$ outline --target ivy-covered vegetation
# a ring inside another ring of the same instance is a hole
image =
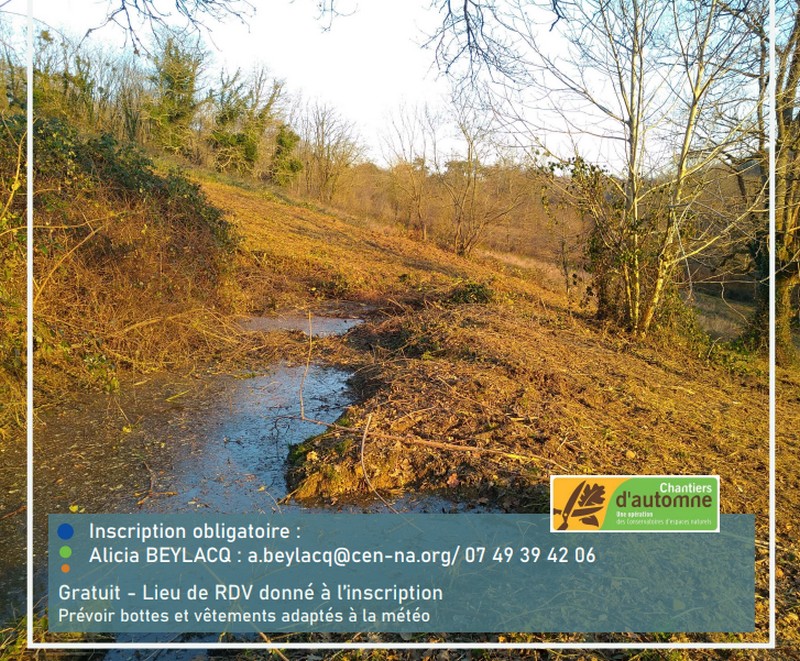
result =
[[[225,343],[224,313],[234,310],[237,294],[234,273],[237,236],[221,210],[209,203],[199,185],[186,178],[179,158],[196,157],[195,123],[199,107],[197,83],[203,56],[168,37],[159,41],[160,51],[148,63],[86,52],[43,31],[37,38],[34,73],[34,286],[34,347],[40,393],[56,392],[66,381],[112,390],[118,388],[121,367],[147,371],[204,359]],[[4,334],[15,339],[4,351],[3,363],[20,370],[22,335]],[[24,142],[24,121],[7,120],[6,143]],[[6,79],[16,79],[16,72],[6,58]],[[18,267],[25,251],[23,245],[14,263]],[[10,98],[23,98],[22,88]],[[19,222],[18,214],[3,222]],[[167,159],[157,166],[152,158]],[[4,157],[16,152],[4,148]]]

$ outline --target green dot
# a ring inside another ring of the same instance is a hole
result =
[[[59,553],[62,558],[67,558],[71,557],[72,553],[72,549],[68,546],[65,545],[60,548]]]

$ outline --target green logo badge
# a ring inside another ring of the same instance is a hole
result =
[[[558,532],[626,532],[719,532],[719,476],[578,476],[551,476],[551,531]]]

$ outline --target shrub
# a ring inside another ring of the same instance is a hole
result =
[[[464,281],[456,286],[448,297],[448,302],[459,304],[486,304],[491,302],[495,296],[494,292],[489,285],[482,283],[470,281]]]

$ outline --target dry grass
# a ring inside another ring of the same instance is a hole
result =
[[[425,491],[496,506],[508,511],[546,511],[549,474],[720,474],[723,512],[754,512],[761,544],[766,538],[767,396],[763,377],[737,377],[723,369],[711,368],[662,347],[628,345],[577,317],[572,322],[536,304],[517,305],[455,306],[436,305],[365,325],[353,333],[353,349],[371,352],[360,373],[365,401],[348,412],[347,423],[354,431],[337,430],[304,445],[304,452],[315,451],[315,461],[303,463],[296,470],[299,497],[335,500],[369,493],[362,474],[359,438],[366,416],[372,416],[372,432],[364,455],[372,484],[385,491]],[[763,640],[767,614],[765,564],[759,562],[758,638]],[[461,445],[461,451],[445,450],[415,443],[419,439]]]
[[[243,238],[243,247],[246,251],[242,287],[247,293],[252,311],[279,309],[288,306],[307,306],[315,301],[333,298],[383,305],[390,304],[401,310],[404,305],[418,306],[428,299],[436,299],[459,282],[472,281],[490,284],[500,296],[531,296],[553,298],[549,293],[521,278],[505,277],[492,266],[468,261],[434,247],[403,237],[394,228],[367,224],[286,203],[269,196],[233,188],[214,182],[205,182],[204,190],[214,204],[229,212],[229,217]]]
[[[536,283],[543,271],[529,259],[515,264],[495,253],[482,263],[468,262],[384,230],[211,183],[205,187],[213,202],[231,210],[249,252],[261,261],[250,277],[263,279],[264,300],[253,300],[254,307],[313,307],[313,298],[327,296],[372,303],[378,309],[366,324],[350,333],[347,343],[320,343],[316,357],[356,368],[363,402],[349,410],[342,426],[299,447],[293,474],[299,497],[332,501],[369,496],[370,486],[384,493],[415,489],[494,504],[511,511],[540,511],[545,503],[545,487],[550,472],[719,474],[722,479],[722,511],[756,513],[758,542],[757,640],[765,640],[768,615],[765,542],[767,535],[767,402],[766,365],[757,358],[738,356],[709,364],[710,353],[664,337],[647,344],[631,344],[570,306],[563,296]],[[490,304],[473,303],[455,293],[467,283],[477,283],[494,293]],[[792,584],[781,588],[789,622],[796,605]],[[784,419],[797,420],[799,406],[791,398],[785,402]],[[784,577],[789,576],[796,548],[782,555]],[[361,435],[368,416],[371,424],[362,464]],[[461,451],[430,446],[424,440],[462,446]],[[797,508],[797,496],[790,488],[781,492]],[[797,378],[787,376],[787,388],[797,389]]]
[[[42,201],[36,211],[34,304],[38,392],[47,399],[72,382],[88,383],[107,390],[118,388],[117,370],[125,369],[148,372],[205,360],[240,344],[237,328],[226,317],[236,304],[232,257],[223,250],[207,227],[192,225],[183,217],[166,215],[163,208],[145,199],[130,202],[98,189],[89,192],[77,191],[69,203]]]
[[[355,368],[361,400],[340,423],[347,429],[333,430],[299,447],[293,475],[302,497],[332,501],[369,495],[364,467],[372,486],[383,493],[413,489],[496,505],[509,511],[543,511],[549,473],[715,473],[721,475],[723,511],[756,513],[758,544],[757,634],[743,638],[763,640],[768,616],[765,555],[767,496],[767,408],[766,367],[756,359],[740,358],[725,365],[707,363],[708,355],[664,338],[633,345],[577,310],[562,295],[539,285],[535,263],[512,263],[496,254],[481,262],[465,260],[398,235],[396,231],[284,202],[263,194],[206,181],[204,188],[211,201],[225,210],[243,238],[236,267],[219,282],[214,305],[171,307],[180,297],[163,296],[143,308],[141,284],[112,281],[124,299],[97,316],[92,338],[102,337],[109,350],[135,359],[129,365],[161,369],[173,355],[228,359],[230,364],[270,359],[280,349],[265,338],[238,335],[230,315],[238,311],[315,308],[333,299],[341,306],[368,304],[373,311],[368,322],[344,339],[315,342],[314,358]],[[791,515],[800,505],[797,457],[800,422],[800,378],[781,372],[779,472],[779,620],[786,650],[800,641],[797,622],[798,542]],[[97,291],[100,283],[83,270],[54,274],[50,284],[82,318],[96,314],[91,296],[70,292],[70,279],[83,278]],[[379,652],[336,656],[340,658],[410,658],[414,655]],[[145,361],[136,349],[149,343],[160,348]],[[361,459],[362,430],[369,416],[372,426]],[[557,658],[609,658],[601,655],[575,653]],[[508,635],[508,642],[535,640],[536,636]],[[187,345],[160,345],[166,334]],[[434,447],[419,441],[442,442],[462,449]],[[732,653],[726,658],[760,658],[748,653]],[[483,658],[515,658],[519,655],[488,654]],[[711,651],[691,658],[720,658]],[[526,658],[554,658],[547,654],[530,653]],[[687,637],[665,634],[665,639],[682,640]],[[182,283],[187,273],[170,274]],[[142,275],[156,267],[151,260]],[[680,652],[668,658],[690,658]],[[719,635],[711,640],[737,640]]]

